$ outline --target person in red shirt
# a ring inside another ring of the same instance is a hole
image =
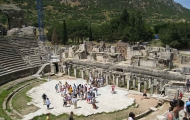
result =
[[[115,91],[115,87],[116,86],[112,85],[112,91],[111,91],[113,95],[115,93],[114,89]]]
[[[181,91],[179,94],[179,99],[182,99],[183,95]]]

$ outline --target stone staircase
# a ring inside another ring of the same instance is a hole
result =
[[[42,65],[39,69],[34,76],[39,76],[39,75],[47,65],[51,64],[50,63],[46,63]]]

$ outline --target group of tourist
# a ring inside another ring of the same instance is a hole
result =
[[[95,95],[96,96],[98,96],[98,87],[86,84],[81,84],[77,85],[75,84],[71,85],[66,82],[64,83],[66,84],[62,84],[62,83],[60,80],[59,83],[55,85],[55,89],[57,93],[61,93],[61,95],[63,98],[63,107],[67,107],[67,104],[74,105],[75,110],[77,107],[77,103],[78,99],[81,100],[85,100],[88,102],[86,103],[91,103],[94,109],[98,108],[97,107],[95,103],[96,103]]]

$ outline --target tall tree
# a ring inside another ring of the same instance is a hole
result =
[[[91,26],[90,24],[89,33],[89,41],[92,41],[92,33]]]
[[[54,29],[52,34],[51,39],[52,41],[51,42],[53,45],[58,44],[59,44],[58,35],[56,31],[56,29]]]
[[[66,24],[64,19],[63,24],[63,29],[62,38],[62,42],[65,46],[68,41],[67,30]]]
[[[121,15],[120,19],[120,23],[119,27],[122,29],[124,29],[127,24],[128,26],[129,22],[129,11],[128,13],[127,9],[124,9]]]

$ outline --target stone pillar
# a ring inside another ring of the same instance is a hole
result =
[[[159,84],[160,92],[164,84],[164,80],[162,78],[160,81],[160,86]]]
[[[109,75],[106,75],[106,84],[109,85]]]
[[[51,69],[51,73],[52,73],[56,74],[56,68],[54,64],[52,64],[50,65]]]
[[[147,89],[147,82],[148,81],[144,80],[144,89]]]
[[[81,78],[84,79],[84,72],[85,71],[81,70]]]
[[[87,67],[86,72],[88,78],[89,76],[89,69]]]
[[[89,71],[89,78],[92,77],[92,73],[93,72]]]
[[[125,76],[122,76],[122,85],[124,88],[125,84]]]
[[[115,76],[116,75],[112,74],[113,80],[113,84],[115,84]]]
[[[68,76],[70,76],[70,68],[68,66]]]
[[[78,69],[74,68],[74,75],[77,79],[77,70]]]
[[[130,84],[131,76],[129,76],[127,80],[127,90],[130,90]]]
[[[116,86],[119,87],[120,87],[120,78],[122,77],[118,76],[117,75],[116,82]]]
[[[148,80],[149,84],[148,83],[148,88],[151,88],[152,80],[149,76]]]
[[[136,79],[133,75],[132,79],[133,81],[133,88],[137,87],[136,86]]]
[[[139,76],[138,78],[138,89],[139,93],[141,89],[141,81]]]
[[[153,83],[150,87],[150,96],[152,96],[154,92],[154,87]]]
[[[101,73],[98,73],[98,78],[102,77],[101,76]]]

